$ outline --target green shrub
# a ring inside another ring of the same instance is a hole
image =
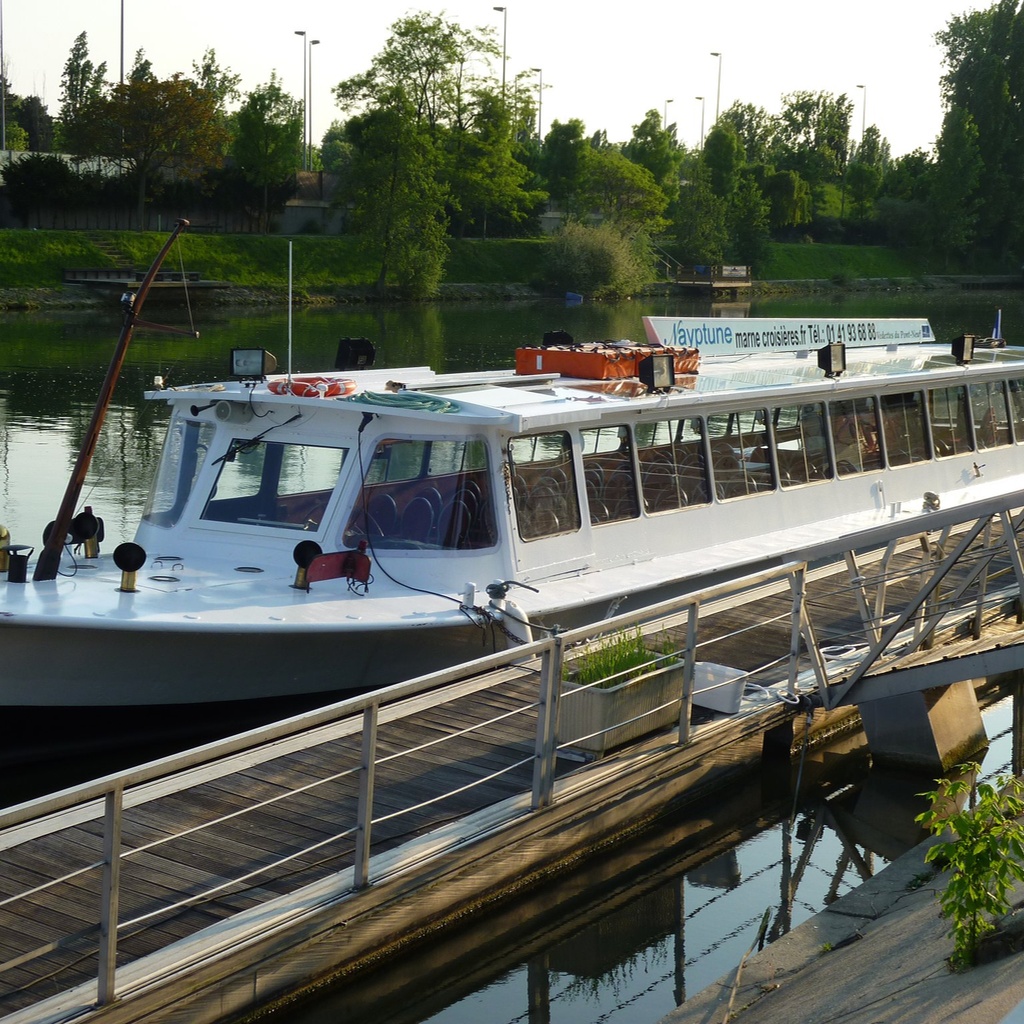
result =
[[[938,790],[926,794],[932,806],[916,818],[936,836],[948,833],[952,836],[928,849],[925,859],[948,868],[950,874],[945,889],[938,895],[942,915],[952,922],[949,935],[955,940],[951,966],[958,971],[973,965],[982,936],[995,928],[992,918],[1007,913],[1013,882],[1024,880],[1024,824],[1019,819],[1024,810],[1024,804],[1019,795],[1024,787],[1021,779],[1001,776],[994,785],[975,782],[981,766],[971,762],[956,769],[965,776],[956,780],[938,779]],[[958,799],[970,792],[969,807],[949,812]]]
[[[653,257],[649,241],[642,235],[629,237],[609,223],[591,226],[569,221],[552,237],[547,254],[547,280],[552,287],[599,297],[631,295],[655,278]]]

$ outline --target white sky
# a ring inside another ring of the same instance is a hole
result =
[[[812,0],[635,0],[627,4],[578,4],[563,0],[509,0],[507,7],[507,80],[529,68],[542,68],[544,88],[541,114],[545,133],[553,120],[583,119],[588,135],[603,128],[612,142],[625,142],[648,109],[666,110],[682,141],[694,146],[700,137],[702,104],[695,97],[704,95],[705,130],[714,122],[720,61],[709,53],[721,52],[721,110],[739,99],[777,113],[783,93],[800,90],[846,93],[854,102],[851,133],[858,137],[864,116],[889,140],[894,156],[931,147],[941,127],[940,52],[933,37],[955,15],[992,4],[975,0],[862,0],[849,6]],[[335,0],[304,0],[293,9],[273,0],[87,0],[1,0],[5,60],[12,89],[18,95],[40,95],[53,115],[59,111],[60,75],[76,35],[86,30],[91,60],[107,62],[109,79],[116,81],[120,70],[120,15],[125,11],[125,71],[141,46],[160,77],[190,70],[209,46],[215,48],[220,64],[241,75],[243,91],[265,82],[274,70],[297,99],[303,95],[303,41],[293,33],[301,28],[320,44],[311,48],[313,137],[316,141],[339,114],[330,91],[335,83],[365,69],[384,45],[394,20],[414,10],[442,12],[465,27],[494,26],[501,46],[503,17],[488,3],[453,0],[443,5],[386,0],[364,3]]]

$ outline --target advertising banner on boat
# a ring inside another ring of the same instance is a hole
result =
[[[840,342],[850,347],[882,346],[936,341],[928,319],[826,319],[678,317],[644,317],[644,325],[648,343],[674,347],[695,347],[708,354],[753,353],[768,351],[794,351],[815,349],[825,345]]]

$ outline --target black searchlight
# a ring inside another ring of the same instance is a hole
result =
[[[252,379],[262,379],[268,374],[275,372],[277,365],[277,359],[273,354],[262,348],[233,348],[231,352],[229,376]]]
[[[639,361],[637,369],[638,378],[642,384],[646,385],[648,393],[663,392],[673,387],[675,383],[675,360],[673,354],[652,354]]]
[[[951,345],[952,353],[957,365],[962,366],[969,364],[972,361],[974,349],[977,342],[977,336],[968,334],[963,334],[952,341]]]
[[[843,342],[828,344],[817,350],[817,367],[822,370],[827,378],[836,379],[846,370],[846,347]]]
[[[366,337],[360,338],[343,338],[339,340],[335,363],[335,369],[342,371],[351,371],[371,368],[375,362],[375,346]]]

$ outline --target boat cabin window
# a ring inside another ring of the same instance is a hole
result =
[[[623,425],[583,429],[580,433],[584,479],[591,525],[639,517],[639,506],[629,430]]]
[[[775,408],[772,414],[780,483],[785,488],[832,478],[833,472],[826,441],[826,417],[824,403],[817,402]]]
[[[220,472],[202,514],[202,520],[298,530],[314,530],[318,528],[337,482],[347,451],[341,448],[254,440],[249,437],[232,440],[227,453],[220,458]]]
[[[379,442],[367,467],[362,487],[343,535],[345,545],[352,547],[365,538],[376,548],[433,549],[475,549],[492,546],[497,538],[487,447],[483,439],[442,440],[421,438],[412,440],[389,439]]]
[[[969,383],[970,406],[974,425],[976,443],[979,450],[1008,445],[1010,441],[1009,413],[1003,381],[990,381]]]
[[[520,536],[524,540],[534,540],[578,530],[581,524],[571,442],[568,432],[559,432],[517,437],[510,440],[508,449],[510,480]]]
[[[669,419],[638,424],[635,429],[636,446],[640,469],[644,507],[648,513],[676,510],[688,506],[705,504],[710,500],[704,442],[703,421],[697,418],[686,420]]]
[[[886,456],[889,466],[901,466],[928,460],[931,456],[927,444],[925,431],[924,401],[922,392],[911,392],[893,395],[889,394],[881,396],[881,406]]]
[[[157,526],[169,527],[177,523],[192,491],[197,477],[203,465],[216,428],[213,423],[175,418],[171,423],[165,439],[153,485],[142,515],[143,520]]]
[[[931,424],[932,438],[936,456],[940,458],[963,454],[974,450],[967,412],[967,399],[966,388],[962,385],[934,389],[928,392],[929,413]]]
[[[710,415],[707,419],[707,429],[717,498],[725,499],[774,490],[775,482],[769,452],[768,418],[765,408]]]
[[[1013,379],[1008,382],[1009,398],[1014,436],[1018,442],[1024,441],[1024,379]]]
[[[883,468],[879,441],[880,433],[878,418],[877,401],[874,397],[864,397],[851,400],[831,402],[829,406],[837,474],[841,477],[867,471],[876,471]]]

